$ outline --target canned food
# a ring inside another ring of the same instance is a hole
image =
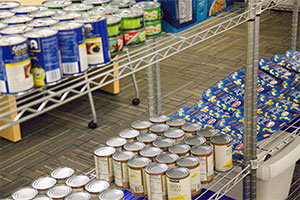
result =
[[[1,94],[12,94],[16,95],[21,94],[30,90],[33,88],[33,77],[31,73],[30,74],[31,63],[28,51],[27,39],[25,37],[18,35],[8,35],[0,37],[0,52],[2,60],[1,59],[0,66],[1,72],[0,81],[1,85],[0,90]]]
[[[116,151],[116,152],[113,156],[113,157],[114,177],[116,186],[122,188],[126,188],[126,190],[129,186],[128,167],[128,160],[129,160],[134,157],[134,153],[129,151]]]
[[[218,134],[220,132],[216,129],[204,128],[203,129],[197,130],[196,133],[198,136],[201,136],[205,138],[206,140],[206,144],[209,145],[210,145],[210,138],[213,136]]]
[[[201,125],[200,125],[196,123],[192,123],[188,122],[190,123],[185,123],[185,124],[181,126],[181,129],[185,132],[185,136],[195,135],[197,133],[195,132],[201,129]]]
[[[125,9],[121,10],[120,14],[122,18],[121,20],[121,24],[122,30],[136,30],[144,27],[144,19],[143,10],[141,9]]]
[[[167,121],[166,122],[167,126],[168,124],[170,128],[181,128],[181,126],[183,126],[186,122],[183,118],[177,117],[173,118],[172,118]]]
[[[106,4],[110,2],[110,0],[82,0],[81,2],[85,4],[92,5],[95,7],[102,6],[108,5]]]
[[[137,141],[142,142],[148,147],[152,146],[152,142],[156,140],[159,137],[155,134],[149,133],[144,133],[140,134],[137,138]]]
[[[67,76],[74,75],[78,75],[83,73],[88,70],[87,55],[85,39],[84,34],[83,24],[73,21],[68,22],[62,22],[52,27],[58,31],[59,46],[61,51],[62,71],[63,75]]]
[[[121,17],[118,15],[111,15],[106,17],[107,19],[107,24],[108,36],[111,37],[117,36],[120,35],[121,31],[121,23],[120,25]]]
[[[38,11],[39,9],[39,7],[38,6],[30,5],[21,5],[23,6],[19,6],[11,9],[9,10],[17,15],[26,15],[32,12]]]
[[[131,6],[137,2],[134,0],[113,0],[109,5],[120,8],[121,9],[129,8]]]
[[[168,169],[169,168],[175,167],[176,160],[180,157],[176,154],[167,153],[163,153],[161,154],[156,157],[156,161],[159,163],[168,165]]]
[[[12,193],[12,196],[11,194],[12,199],[17,200],[29,200],[34,198],[38,195],[38,191],[35,189],[27,187],[19,189],[18,190]]]
[[[128,31],[123,31],[124,41],[124,45],[127,46],[136,46],[144,44],[146,40],[146,33],[143,27],[140,29]]]
[[[75,192],[66,197],[65,200],[89,200],[91,199],[91,195],[89,193],[81,191],[82,192]]]
[[[168,169],[168,166],[165,164],[154,163],[149,165],[148,165],[145,170],[146,172],[146,177],[147,195],[149,200],[159,200],[157,199],[163,200],[167,200],[167,192],[166,177],[165,173]]]
[[[211,137],[211,142],[213,146],[214,155],[214,159],[215,169],[218,171],[227,171],[231,169],[232,167],[232,137],[226,134],[220,134]]]
[[[124,144],[124,148],[126,151],[130,151],[133,152],[135,156],[138,156],[139,151],[143,149],[145,146],[145,144],[141,142],[133,141],[132,142],[128,142],[125,146]]]
[[[173,139],[167,138],[160,138],[162,139],[158,139],[154,141],[153,140],[153,144],[152,142],[153,146],[154,146],[161,149],[161,150],[166,151],[169,149],[167,148],[175,144],[175,141]]]
[[[182,141],[184,137],[184,131],[180,129],[170,129],[164,132],[164,136],[167,138],[173,139],[174,140],[176,144]]]
[[[24,36],[28,38],[28,43],[30,44],[29,49],[30,54],[32,63],[32,71],[34,79],[34,84],[37,86],[52,85],[58,83],[62,78],[61,69],[61,65],[59,49],[58,38],[58,31],[48,28],[40,28],[38,29],[34,29],[25,33]]]
[[[74,20],[81,17],[82,14],[77,12],[69,12],[61,10],[55,15],[51,17],[54,18],[52,19],[59,20],[61,22],[65,21],[69,21]]]
[[[200,162],[200,166],[201,170],[200,172],[201,178],[200,177],[201,183],[207,183],[213,180],[214,176],[214,167],[213,150],[211,146],[204,145],[200,145],[198,146],[194,146],[190,151],[192,155],[198,158]]]
[[[123,200],[124,194],[125,193],[121,190],[117,189],[107,189],[101,193],[98,198],[100,199],[98,200]]]
[[[13,8],[17,7],[21,5],[19,2],[15,1],[1,1],[0,4],[0,10],[9,10]]]
[[[119,35],[115,37],[109,37],[109,49],[111,57],[111,58],[115,57],[118,53],[119,52],[122,50],[124,44],[123,43],[123,35],[119,34],[121,35]]]
[[[17,15],[7,18],[3,19],[2,22],[9,25],[24,24],[25,24],[33,19],[32,17],[25,15]]]
[[[73,175],[75,171],[74,170],[74,169],[67,167],[58,167],[60,168],[56,168],[53,172],[52,170],[51,177],[52,177],[56,179],[58,183],[64,183],[67,179]]]
[[[156,156],[157,156],[162,153],[162,150],[160,148],[154,147],[147,147],[143,148],[142,150],[140,150],[139,154],[143,157],[145,157],[151,159],[151,161],[155,162],[154,161]]]
[[[158,37],[157,36],[161,35],[162,31],[162,27],[161,20],[156,20],[158,21],[149,22],[145,22],[145,26],[146,36],[148,38]]]
[[[153,115],[149,118],[149,120],[150,122],[154,124],[164,124],[168,119],[169,121],[169,117],[165,115],[157,114]]]
[[[191,192],[192,196],[194,196],[200,194],[201,190],[201,179],[200,161],[197,157],[187,156],[189,157],[185,157],[179,158],[176,162],[176,163],[179,167],[183,167],[189,169],[191,180]]]
[[[111,15],[116,14],[120,11],[119,8],[120,7],[110,6],[112,5],[108,5],[104,6],[99,6],[93,8],[93,10],[92,8],[90,12],[95,13],[104,13],[106,15]]]
[[[150,122],[146,121],[139,120],[134,122],[131,124],[131,127],[136,130],[140,131],[140,133],[147,133],[149,128],[152,124]]]
[[[26,24],[30,27],[37,28],[41,28],[50,27],[56,25],[59,21],[54,19],[48,18],[44,18],[40,19],[36,19],[29,22]]]
[[[178,143],[180,144],[175,144],[169,147],[168,150],[171,153],[176,154],[180,157],[182,157],[189,156],[190,146],[186,144]]]
[[[113,168],[113,162],[112,155],[117,151],[112,147],[100,147],[94,151],[95,164],[96,172],[96,178],[99,179],[107,181],[111,183],[112,182],[114,177]]]
[[[124,129],[126,130],[122,130],[119,134],[120,137],[126,139],[128,141],[134,141],[139,134],[139,131],[138,131],[134,129]]]
[[[0,30],[7,27],[8,25],[1,22],[0,23]],[[1,37],[1,33],[0,31],[0,35]]]
[[[177,168],[172,168],[167,171],[166,170],[167,182],[168,199],[180,199],[191,200],[191,182],[190,173],[188,169],[186,168],[179,167]]]
[[[0,20],[4,20],[3,19],[11,17],[15,15],[14,13],[8,10],[0,10]],[[0,3],[1,5],[1,1]]]
[[[109,45],[106,20],[105,15],[99,14],[84,13],[81,18],[77,19],[77,21],[84,23],[85,35],[87,48],[88,58],[88,62],[89,66],[97,66],[109,63],[110,61],[109,49]]]
[[[93,180],[91,181],[85,185],[85,191],[86,191],[94,197],[96,196],[94,195],[98,195],[101,192],[109,188],[110,185],[109,182],[102,180]]]
[[[32,200],[52,200],[52,198],[42,195],[40,195],[36,197]]]
[[[79,191],[83,190],[85,185],[90,181],[90,178],[88,176],[82,175],[75,175],[71,176],[71,177],[67,179],[66,184],[67,185],[71,187],[73,191]]]
[[[143,196],[147,194],[146,179],[145,171],[145,167],[149,165],[151,162],[151,160],[147,158],[139,157],[135,158],[133,158],[128,161],[128,165],[129,181],[129,186],[131,193],[135,196]]]
[[[109,147],[113,147],[117,150],[122,150],[123,146],[127,143],[127,140],[123,138],[118,137],[115,137],[108,139],[106,143],[106,145],[111,146]]]
[[[73,4],[65,7],[62,9],[66,11],[79,12],[87,12],[94,7],[92,6],[94,5],[90,5],[82,3],[76,3],[78,4]]]
[[[148,129],[151,131],[151,132],[159,136],[162,136],[164,132],[168,130],[169,128],[169,126],[165,124],[155,124],[153,125]]]
[[[39,10],[43,10],[46,11],[47,10],[48,12],[48,8],[42,5],[37,6],[39,7]]]
[[[37,190],[38,190],[40,194],[46,194],[46,191],[55,185],[57,181],[55,181],[57,180],[51,177],[42,177],[40,178],[39,178],[32,182],[32,187]]]
[[[33,12],[28,15],[34,19],[50,18],[58,13],[54,10],[40,10]]]
[[[67,0],[49,0],[45,1],[41,4],[44,6],[48,8],[49,9],[63,9],[63,8],[71,5],[72,3],[71,1]]]
[[[200,136],[189,136],[191,137],[187,137],[184,139],[184,143],[189,145],[192,146],[196,146],[205,144],[206,140],[204,137]]]
[[[161,9],[160,4],[159,2],[143,1],[144,2],[140,2],[132,6],[132,8],[139,8],[144,10],[144,16],[145,22],[160,20],[161,18]]]
[[[59,185],[55,186],[49,190],[47,192],[47,196],[55,200],[62,200],[66,197],[72,192],[72,188],[68,186],[64,185]]]

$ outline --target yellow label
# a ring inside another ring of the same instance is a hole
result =
[[[89,42],[101,40],[101,37],[97,37],[99,38],[87,38],[84,40]]]
[[[16,63],[5,64],[6,67],[12,67],[20,65],[23,65],[27,63],[28,62],[30,62],[30,58],[28,59],[27,59],[23,61]]]

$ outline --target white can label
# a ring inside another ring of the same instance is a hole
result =
[[[175,180],[167,178],[167,183],[168,199],[178,199],[187,200],[191,200],[191,187],[190,182],[191,184],[190,176],[180,180]]]
[[[88,58],[88,63],[92,65],[95,65],[104,63],[104,58],[103,54],[102,41],[101,37],[97,38],[92,38],[86,39],[87,54]]]
[[[220,171],[224,171],[228,170],[232,168],[232,144],[228,144],[230,145],[214,145],[215,162],[215,166],[216,170]]]
[[[150,175],[146,173],[146,182],[148,198],[150,200],[163,200],[166,195],[166,176],[164,175]]]
[[[189,170],[190,171],[191,181],[191,188],[192,190],[197,192],[198,191],[201,189],[201,184],[200,169],[200,164],[199,166],[193,169]]]
[[[109,181],[110,177],[114,176],[113,175],[113,166],[112,159],[110,156],[109,158],[105,157],[99,157],[95,156],[96,174],[97,179],[99,179]]]
[[[124,181],[126,184],[129,180],[128,175],[128,167],[127,162],[125,163],[120,162],[113,160],[114,174],[115,184],[118,186],[123,186]]]
[[[145,177],[143,177],[143,171],[142,169],[138,170],[133,170],[135,169],[128,168],[129,180],[130,190],[134,192],[135,193],[144,193],[144,192],[146,188],[144,187],[145,185]]]
[[[205,156],[198,157],[200,161],[200,167],[201,181],[208,181],[208,177],[213,175],[214,166],[213,155],[212,153],[211,155],[207,157]]]

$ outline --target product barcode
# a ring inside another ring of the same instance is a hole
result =
[[[143,191],[143,186],[135,186],[134,189],[135,192],[138,193],[142,193]]]
[[[7,91],[6,92],[6,87],[4,86],[6,86],[4,81],[0,81],[0,92],[6,93]]]
[[[55,69],[57,70],[54,70],[46,72],[47,83],[49,83],[57,81],[61,79],[61,74],[60,69]]]
[[[76,62],[72,63],[63,63],[63,73],[66,74],[71,74],[78,73],[78,63]]]

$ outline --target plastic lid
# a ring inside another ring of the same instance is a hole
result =
[[[167,121],[166,120],[166,124],[173,127],[174,126],[183,126],[186,122],[183,118],[177,117],[170,119]]]
[[[195,132],[201,129],[201,125],[196,123],[185,123],[185,124],[181,126],[181,129],[187,132]]]
[[[75,171],[74,170],[74,169],[67,167],[62,167],[55,169],[51,174],[52,177],[56,179],[64,179],[68,178],[73,175]]]
[[[149,122],[158,123],[165,123],[168,119],[169,121],[169,117],[165,115],[155,114],[156,115],[152,115],[149,120],[151,121]]]
[[[195,155],[202,156],[211,154],[213,150],[211,146],[205,145],[198,145],[200,146],[195,146],[191,148],[190,152]]]
[[[87,200],[91,199],[91,195],[89,193],[82,191],[78,192],[75,192],[66,197],[65,200]]]
[[[141,157],[135,157],[137,158],[133,158],[128,161],[128,166],[129,166],[133,168],[143,168],[145,167],[151,163],[151,160],[149,158]]]
[[[99,200],[122,200],[124,196],[124,192],[122,190],[116,189],[108,189],[104,191],[99,195]]]
[[[152,142],[156,140],[158,136],[156,134],[148,133],[144,133],[140,134],[137,138],[137,140],[141,142],[145,142],[147,143]]]
[[[119,161],[126,161],[130,159],[134,156],[134,153],[130,151],[116,151],[114,155],[113,154],[113,159]]]
[[[49,190],[48,189],[47,195],[51,198],[63,198],[67,196],[71,193],[72,190],[71,187],[64,185],[59,185],[55,186]]]
[[[172,138],[174,139],[179,138],[184,136],[184,131],[180,129],[171,129],[167,130],[165,133],[164,131],[164,136],[168,138]]]
[[[217,134],[219,135],[215,135],[211,137],[210,141],[214,144],[222,144],[220,145],[224,144],[227,144],[231,142],[232,142],[232,137],[230,135],[224,134]]]
[[[28,39],[20,35],[5,35],[0,38],[0,46],[4,46],[15,45],[23,43]],[[26,47],[27,49],[27,45],[26,43]]]
[[[190,146],[186,144],[176,144],[171,146],[168,148],[168,150],[169,152],[177,154],[187,153],[190,149]]]
[[[127,151],[139,151],[145,147],[145,144],[143,142],[131,141],[133,142],[128,142],[125,146],[124,144],[124,149]]]
[[[11,196],[14,200],[28,200],[32,199],[37,196],[38,192],[37,190],[32,188],[26,187],[27,188],[23,188],[16,190],[18,191],[13,192]]]
[[[169,128],[170,127],[166,124],[156,124],[152,125],[149,129],[151,132],[158,133],[162,133],[168,130]]]
[[[75,188],[84,186],[85,185],[90,181],[90,178],[88,176],[82,175],[75,175],[71,176],[71,177],[67,179],[66,184],[67,185],[71,187],[75,187]]]
[[[39,178],[32,182],[32,187],[38,190],[45,190],[50,188],[54,186],[56,184],[57,180],[51,177],[42,177],[40,178]]]
[[[91,193],[99,193],[109,188],[110,184],[106,181],[102,180],[93,180],[91,181],[85,185],[85,190]]]
[[[182,179],[188,177],[190,174],[188,169],[183,167],[175,167],[177,168],[172,168],[166,171],[166,176],[172,179]]]
[[[163,139],[158,139],[154,141],[153,142],[153,146],[160,148],[166,148],[173,145],[174,144],[175,144],[174,140],[173,139],[165,138],[161,138]]]
[[[34,28],[34,29],[25,33],[24,34],[25,37],[32,38],[39,38],[48,37],[54,35],[58,33],[58,31],[50,28]]]
[[[183,157],[178,159],[176,162],[177,165],[181,167],[185,167],[190,168],[188,167],[193,167],[199,164],[200,162],[198,158],[190,156],[186,156],[188,157]]]
[[[154,147],[146,147],[139,152],[139,153],[141,156],[148,157],[154,157],[162,153],[162,150],[160,148]]]
[[[200,136],[189,136],[191,137],[186,137],[184,140],[185,143],[191,146],[195,146],[204,144],[206,141],[206,139],[204,137]]]
[[[168,166],[166,164],[158,163],[154,163],[149,165],[145,168],[145,171],[149,174],[160,174],[164,173],[168,170]]]
[[[116,151],[115,148],[108,146],[104,146],[106,147],[101,147],[95,150],[94,153],[96,156],[103,157],[109,156],[113,155]]]
[[[117,137],[113,137],[115,138],[111,138],[107,140],[106,145],[113,147],[120,147],[126,144],[127,142],[127,140],[123,138]]]
[[[143,129],[148,129],[152,124],[151,122],[139,120],[134,122],[131,124],[131,126],[132,128],[140,130]]]
[[[119,134],[119,135],[121,138],[130,139],[135,138],[139,135],[139,131],[138,131],[134,129],[126,129],[122,130]]]
[[[214,135],[218,134],[218,130],[209,128],[205,128],[201,129],[197,131],[196,132],[197,135],[200,136],[206,137],[210,137]]]
[[[167,164],[176,162],[176,160],[180,157],[176,154],[168,153],[164,153],[159,155],[156,157],[156,160],[157,162]]]

